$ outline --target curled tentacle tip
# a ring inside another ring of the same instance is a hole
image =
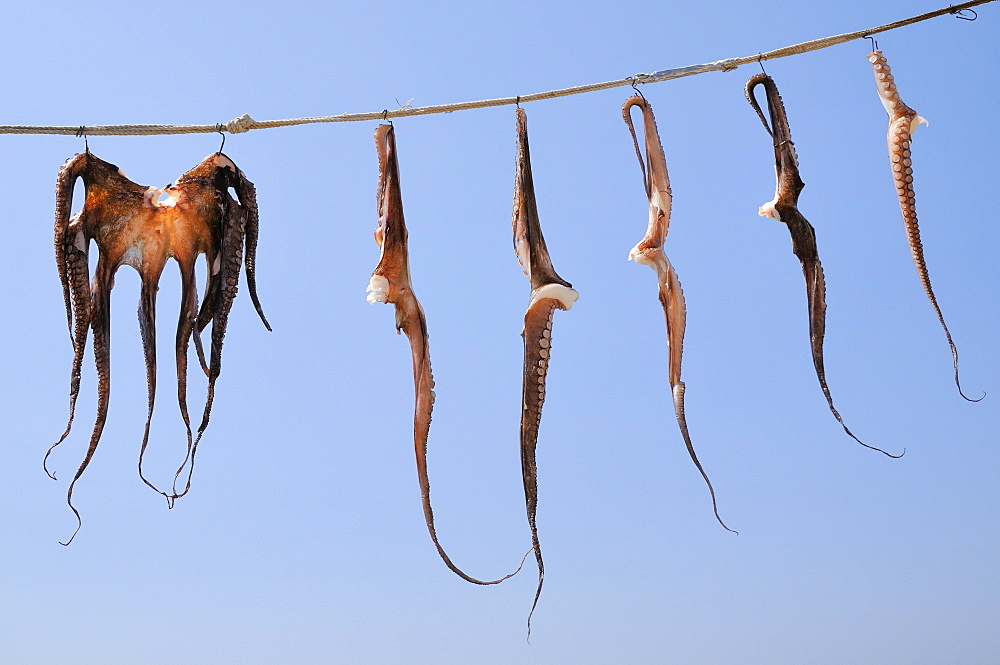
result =
[[[722,527],[726,530],[739,536],[739,532],[727,526],[721,519],[717,514],[716,516],[717,520]]]
[[[70,545],[72,543],[79,532],[82,526],[82,522],[81,522],[71,536],[66,542],[58,541],[60,545],[65,547]]]

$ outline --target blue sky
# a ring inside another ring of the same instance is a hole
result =
[[[145,376],[136,318],[138,275],[122,268],[113,294],[111,411],[101,446],[75,492],[85,525],[71,548],[59,546],[76,524],[64,501],[67,482],[84,454],[97,398],[89,354],[73,435],[50,459],[60,480],[45,478],[40,459],[65,426],[71,353],[52,250],[53,188],[59,166],[84,146],[75,136],[2,136],[0,216],[10,234],[2,246],[5,371],[0,454],[0,652],[11,663],[609,663],[993,663],[1000,648],[998,606],[998,288],[997,75],[997,6],[987,4],[974,23],[943,17],[878,36],[905,102],[930,121],[913,139],[917,204],[930,276],[961,355],[963,386],[986,400],[968,404],[954,390],[949,349],[910,260],[885,153],[886,116],[876,94],[865,40],[764,64],[784,97],[805,183],[799,208],[815,227],[828,286],[827,377],[844,421],[866,442],[907,455],[896,461],[862,448],[845,435],[827,409],[809,357],[803,280],[785,228],[756,214],[775,187],[771,143],[742,93],[757,65],[643,86],[657,118],[673,186],[674,209],[667,251],[684,287],[689,310],[684,367],[689,429],[735,537],[715,523],[706,489],[683,448],[670,405],[663,320],[652,271],[625,260],[646,229],[646,198],[620,109],[628,88],[526,104],[540,217],[554,266],[581,294],[572,311],[557,313],[539,452],[539,534],[546,558],[546,583],[526,645],[525,621],[536,583],[532,570],[490,589],[467,585],[440,563],[423,524],[412,451],[412,389],[408,344],[394,334],[391,308],[365,302],[365,286],[377,263],[375,122],[303,126],[228,136],[225,151],[257,186],[261,220],[257,288],[274,333],[264,331],[242,287],[231,317],[211,425],[202,442],[192,492],[170,511],[135,471],[145,414]],[[471,3],[95,3],[83,8],[41,1],[8,7],[1,44],[5,124],[217,123],[248,113],[258,120],[355,112],[524,94],[738,56],[877,25],[940,7],[930,1],[818,4],[766,0],[752,4],[510,2],[484,7]],[[442,544],[465,571],[485,578],[510,571],[530,545],[517,454],[522,318],[530,290],[510,246],[515,110],[506,107],[395,120],[414,286],[427,314],[438,395],[429,445],[432,494]],[[165,186],[219,147],[218,135],[89,138],[90,149],[141,184]],[[146,469],[154,479],[167,480],[183,453],[183,429],[173,400],[171,348],[180,279],[169,264],[159,292],[160,389]],[[190,404],[203,400],[204,382],[192,373]]]

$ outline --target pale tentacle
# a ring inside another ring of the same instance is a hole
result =
[[[663,250],[663,246],[668,232],[672,205],[672,196],[664,153],[651,107],[642,96],[633,96],[622,106],[622,114],[630,132],[643,176],[645,188],[649,202],[649,217],[646,235],[630,252],[629,259],[648,266],[656,271],[659,289],[658,294],[665,316],[668,352],[668,377],[671,388],[676,420],[690,457],[703,478],[710,493],[714,513],[717,520],[725,529],[735,532],[726,525],[719,514],[714,488],[696,453],[688,430],[684,405],[684,383],[680,380],[686,319],[686,307],[682,289],[678,277]],[[631,116],[631,108],[639,106],[643,113],[645,145],[648,167],[644,161]]]
[[[405,334],[409,340],[413,365],[414,389],[414,445],[421,498],[427,529],[440,558],[450,570],[466,581],[481,585],[497,584],[511,577],[522,569],[524,558],[516,570],[498,579],[485,581],[470,576],[454,564],[440,542],[436,531],[430,496],[430,489],[427,465],[427,449],[434,398],[434,384],[430,360],[426,318],[411,286],[408,256],[408,233],[404,221],[394,133],[392,125],[380,125],[374,132],[379,162],[379,180],[377,194],[378,227],[375,232],[375,240],[381,251],[380,261],[373,273],[369,287],[368,302],[381,302],[394,305],[396,330]]]
[[[791,236],[793,252],[800,261],[806,286],[811,353],[816,374],[831,413],[849,436],[862,446],[882,453],[893,458],[901,457],[903,453],[896,455],[862,441],[849,429],[835,406],[826,380],[823,349],[826,323],[826,293],[825,280],[819,256],[814,228],[797,209],[798,198],[805,185],[799,174],[798,162],[783,101],[772,79],[764,74],[757,74],[749,79],[745,87],[745,96],[771,136],[775,155],[776,191],[774,199],[760,207],[759,214],[784,223]],[[754,95],[755,87],[763,85],[766,93],[770,122],[765,117]]]
[[[912,135],[919,125],[930,123],[901,100],[888,63],[881,51],[876,50],[867,56],[873,67],[878,95],[889,117],[889,127],[887,135],[888,152],[898,199],[911,252],[921,283],[944,332],[953,357],[954,380],[961,396],[968,401],[979,402],[985,395],[976,399],[968,398],[962,390],[959,375],[958,351],[933,291],[922,248],[915,204],[911,150]]]

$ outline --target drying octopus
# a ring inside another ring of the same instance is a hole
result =
[[[410,344],[412,358],[415,400],[414,411],[414,442],[419,486],[427,529],[440,557],[449,569],[468,582],[484,585],[496,584],[516,574],[520,568],[502,578],[486,581],[468,575],[453,563],[438,539],[430,498],[430,489],[427,465],[427,448],[432,412],[435,396],[429,349],[426,317],[412,287],[409,264],[408,237],[403,212],[394,129],[389,123],[376,128],[375,137],[379,163],[379,177],[377,193],[378,225],[373,236],[381,251],[380,260],[370,279],[367,298],[369,303],[381,302],[394,305],[397,334],[404,333]]]
[[[537,501],[537,476],[536,451],[550,355],[553,315],[555,310],[569,310],[579,296],[570,283],[562,279],[554,270],[540,226],[532,177],[525,110],[518,107],[516,113],[517,151],[512,225],[515,252],[524,273],[530,280],[531,291],[523,328],[524,357],[522,391],[522,410],[520,430],[520,450],[527,514],[538,571],[538,582],[528,622],[529,636],[531,616],[538,602],[544,579],[544,567],[536,523]]]
[[[890,118],[887,137],[888,152],[905,228],[915,266],[924,289],[944,331],[953,357],[954,379],[960,395],[968,401],[979,401],[983,398],[971,399],[963,393],[959,379],[958,352],[932,288],[923,253],[916,210],[910,146],[913,134],[920,125],[929,123],[901,100],[887,61],[880,50],[875,50],[867,56],[873,67],[876,85],[880,100]]]
[[[628,258],[638,264],[647,265],[656,271],[659,289],[658,294],[665,316],[668,352],[668,375],[677,422],[690,457],[706,483],[710,493],[714,514],[721,525],[732,532],[719,515],[714,488],[696,454],[688,429],[685,412],[685,385],[681,379],[681,367],[686,320],[686,307],[681,285],[675,271],[663,250],[663,246],[668,232],[672,206],[672,197],[664,153],[651,107],[644,97],[637,95],[627,99],[622,108],[622,114],[631,134],[642,173],[649,204],[649,219],[646,234],[630,251]],[[631,116],[633,106],[642,109],[645,141],[646,162],[644,161]]]
[[[818,252],[814,228],[797,208],[797,202],[804,185],[799,173],[797,159],[783,102],[773,80],[765,74],[757,74],[749,79],[745,87],[745,95],[773,140],[775,158],[776,188],[775,198],[759,207],[759,214],[785,224],[790,233],[793,251],[801,263],[806,286],[812,359],[817,376],[831,412],[849,436],[863,446],[881,452],[890,457],[901,457],[865,443],[852,433],[835,407],[826,379],[823,352],[826,322],[825,279]],[[770,119],[769,125],[753,93],[758,85],[764,85]]]
[[[245,264],[250,297],[264,325],[270,330],[256,294],[255,266],[258,220],[255,187],[229,157],[215,152],[165,189],[141,186],[131,181],[114,165],[97,158],[89,150],[68,160],[58,174],[56,190],[55,251],[73,349],[68,423],[62,437],[48,449],[45,458],[69,436],[73,422],[86,343],[92,328],[98,381],[97,414],[88,449],[67,490],[67,501],[78,522],[70,543],[82,525],[80,514],[72,504],[73,488],[93,458],[105,425],[110,398],[110,298],[117,269],[128,264],[140,273],[141,289],[138,313],[147,374],[148,409],[139,460],[139,474],[145,483],[172,502],[189,491],[197,447],[210,419],[216,382],[221,372],[221,354],[228,318],[237,290],[245,244]],[[187,453],[175,476],[171,493],[160,490],[143,476],[142,462],[149,437],[156,385],[155,305],[158,283],[168,258],[177,260],[181,275],[181,308],[175,340],[178,402],[187,433]],[[188,347],[192,336],[208,383],[206,402],[196,435],[192,435],[186,395]],[[207,287],[199,309],[194,266],[199,254],[205,254],[208,268]],[[79,177],[84,181],[85,199],[82,209],[70,218],[74,186]],[[210,355],[207,362],[199,334],[212,322]],[[92,239],[100,251],[92,283],[88,259]],[[177,492],[177,480],[187,467],[184,490]]]

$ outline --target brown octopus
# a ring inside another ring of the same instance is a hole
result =
[[[797,159],[783,102],[773,80],[765,74],[757,74],[749,79],[745,87],[746,98],[756,112],[773,141],[777,185],[774,199],[760,206],[759,214],[784,223],[790,232],[793,251],[800,261],[806,285],[811,349],[815,371],[831,412],[849,436],[863,446],[881,452],[890,457],[901,457],[865,443],[852,433],[835,407],[826,379],[823,352],[826,322],[825,278],[819,257],[814,228],[797,208],[797,202],[804,185],[799,173]],[[771,123],[765,117],[754,95],[757,85],[764,85]]]
[[[72,503],[73,489],[94,455],[106,421],[110,391],[110,297],[116,271],[121,265],[132,265],[141,275],[141,292],[138,313],[147,373],[148,409],[139,462],[139,473],[145,483],[172,501],[189,491],[197,446],[209,422],[216,383],[221,371],[221,354],[228,318],[236,293],[246,243],[245,265],[251,299],[267,330],[271,330],[257,298],[255,272],[258,217],[254,186],[225,154],[214,153],[165,189],[141,186],[129,180],[118,168],[86,151],[68,160],[58,173],[56,193],[55,250],[73,348],[69,418],[64,434],[49,449],[45,458],[70,434],[79,390],[83,357],[89,333],[93,328],[98,384],[97,416],[87,452],[67,490],[67,502],[79,522],[70,543],[82,525],[80,514]],[[187,432],[187,453],[174,478],[174,487],[169,494],[158,489],[143,476],[142,461],[149,437],[156,383],[155,301],[160,275],[171,256],[178,262],[181,274],[181,307],[175,342],[178,401]],[[208,376],[207,398],[197,434],[192,436],[186,396],[188,343],[193,335],[201,366]],[[207,288],[199,310],[195,274],[195,260],[205,253],[208,267]],[[69,217],[76,179],[84,180],[85,200],[81,211]],[[91,283],[88,262],[91,239],[100,249],[95,274]],[[199,335],[212,322],[210,358],[207,363]],[[177,493],[177,479],[187,466],[185,489]]]
[[[709,490],[716,518],[723,527],[732,532],[719,516],[714,489],[695,452],[686,421],[684,402],[685,385],[681,379],[681,365],[686,324],[686,306],[680,282],[663,249],[670,222],[672,197],[664,153],[651,107],[644,97],[636,95],[628,99],[622,107],[622,113],[632,137],[637,157],[643,174],[644,184],[649,202],[649,219],[646,235],[629,253],[629,259],[654,269],[657,274],[660,300],[665,314],[668,352],[668,373],[676,418],[689,455],[706,483]],[[639,107],[643,114],[646,159],[648,163],[648,170],[643,158],[631,116],[632,107]]]
[[[380,260],[370,279],[367,299],[369,303],[381,302],[394,305],[397,334],[404,333],[410,342],[413,367],[415,401],[414,410],[414,442],[419,485],[427,529],[439,555],[448,568],[468,582],[484,585],[496,584],[516,574],[521,568],[499,579],[484,581],[470,576],[455,565],[440,543],[436,531],[430,496],[430,490],[427,466],[427,447],[435,394],[430,358],[425,314],[412,288],[408,254],[408,234],[404,220],[394,130],[393,125],[383,124],[376,129],[375,138],[379,162],[379,180],[377,194],[378,226],[373,234],[381,252]]]
[[[520,449],[527,513],[539,575],[536,592],[528,620],[529,637],[531,618],[541,593],[544,576],[544,566],[536,527],[537,495],[536,448],[543,404],[550,352],[553,315],[555,310],[569,310],[579,296],[570,283],[560,278],[553,268],[540,227],[531,171],[526,115],[523,109],[516,108],[517,149],[514,202],[512,223],[515,253],[525,274],[530,279],[531,293],[523,328],[524,356]]]
[[[971,399],[963,393],[959,378],[958,352],[932,288],[923,253],[916,210],[910,146],[913,134],[921,123],[929,125],[928,121],[904,103],[900,97],[887,61],[880,50],[875,50],[867,56],[872,65],[879,97],[889,117],[889,125],[887,137],[888,150],[893,176],[912,256],[923,287],[945,333],[953,357],[954,379],[960,395],[968,401],[979,401],[983,398]]]

